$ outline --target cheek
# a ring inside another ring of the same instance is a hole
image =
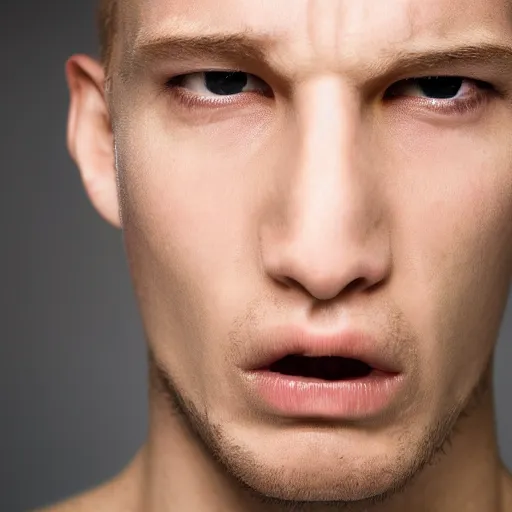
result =
[[[491,354],[498,333],[510,286],[512,242],[512,155],[505,140],[488,139],[483,133],[458,130],[450,132],[417,125],[409,137],[402,137],[403,144],[389,160],[396,162],[394,174],[398,179],[387,189],[390,193],[389,204],[398,206],[394,211],[394,254],[399,280],[401,302],[421,335],[423,365],[430,373],[424,377],[432,382],[432,371],[436,373],[437,387],[456,394],[468,392],[482,371]]]
[[[242,119],[231,122],[219,122],[213,127],[172,126],[164,122],[146,123],[144,130],[138,130],[132,139],[137,141],[137,147],[127,144],[123,168],[126,193],[126,210],[131,222],[138,225],[153,253],[162,259],[162,264],[172,262],[181,268],[181,273],[192,275],[197,281],[207,282],[223,275],[231,269],[241,249],[240,244],[248,242],[247,233],[257,176],[255,169],[262,160],[262,118],[260,122],[248,123]]]
[[[159,350],[169,352],[161,355],[166,361],[176,360],[176,367],[195,366],[218,356],[214,350],[208,348],[205,339],[225,340],[225,332],[244,305],[255,293],[257,242],[251,205],[257,202],[255,195],[259,166],[265,166],[262,147],[267,135],[262,136],[264,117],[260,116],[260,122],[218,123],[215,129],[167,126],[163,121],[145,120],[125,129],[118,139],[121,175],[125,194],[123,217],[125,221],[125,239],[132,275],[149,339],[158,340]],[[201,345],[200,350],[190,350],[189,344]],[[162,340],[183,340],[172,345]]]

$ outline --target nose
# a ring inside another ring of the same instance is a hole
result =
[[[344,291],[369,288],[384,280],[390,271],[391,263],[389,235],[384,214],[384,203],[379,185],[379,171],[368,163],[375,160],[375,149],[363,142],[369,139],[364,132],[359,110],[349,96],[337,90],[323,90],[319,87],[314,94],[310,93],[298,111],[295,140],[289,142],[296,148],[295,157],[280,160],[281,174],[273,196],[266,205],[264,219],[260,225],[260,248],[264,270],[268,276],[290,288],[297,288],[320,300],[331,300]]]

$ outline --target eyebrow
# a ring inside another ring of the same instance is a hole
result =
[[[166,36],[153,39],[143,39],[136,42],[127,60],[128,67],[137,67],[157,61],[172,59],[177,60],[209,59],[216,60],[222,59],[236,62],[253,61],[266,61],[268,52],[273,42],[269,35],[254,35],[246,32],[234,34],[187,35]]]
[[[198,59],[211,60],[224,60],[242,65],[248,62],[268,62],[270,58],[269,51],[277,44],[278,39],[268,34],[257,35],[247,32],[233,34],[177,35],[160,37],[153,39],[145,38],[136,42],[125,63],[129,69],[143,67],[156,61],[168,60],[181,61]],[[512,47],[485,40],[479,43],[453,45],[445,47],[409,50],[386,50],[372,62],[357,63],[357,74],[364,72],[369,79],[375,79],[386,75],[433,69],[456,64],[484,64],[497,67],[504,72],[512,72]]]
[[[379,72],[387,74],[397,72],[410,72],[416,70],[426,70],[457,64],[485,64],[493,66],[497,66],[505,71],[512,71],[512,47],[500,44],[484,42],[478,44],[452,46],[445,48],[440,48],[423,51],[419,50],[407,52],[408,51],[400,51],[393,55],[389,54],[377,65]]]

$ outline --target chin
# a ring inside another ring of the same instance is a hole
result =
[[[364,500],[375,499],[403,486],[403,480],[395,480],[390,476],[389,469],[373,466],[357,472],[350,472],[340,468],[324,468],[320,470],[309,470],[297,467],[283,468],[277,473],[274,469],[262,467],[250,474],[245,474],[243,482],[257,493],[267,497],[281,500],[314,502],[333,501],[355,502]]]
[[[419,449],[414,450],[414,443],[399,444],[395,439],[363,440],[358,436],[344,435],[338,432],[318,431],[292,433],[288,431],[277,436],[259,437],[251,442],[244,442],[240,439],[218,439],[217,452],[222,463],[231,475],[247,489],[262,497],[279,500],[307,502],[319,502],[332,501],[355,502],[365,500],[378,501],[404,488],[427,460],[428,454]]]

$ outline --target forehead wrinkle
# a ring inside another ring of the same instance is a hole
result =
[[[431,31],[434,25],[438,36],[445,35],[443,26],[447,25],[448,31],[460,16],[460,9],[449,3],[440,1],[428,2],[412,0],[399,0],[400,5],[391,10],[384,8],[380,14],[380,19],[386,14],[385,18],[393,25],[393,35],[397,29],[404,35],[400,39],[405,40],[410,38],[412,34],[419,34],[426,30]],[[228,29],[224,27],[216,27],[196,19],[192,21],[188,15],[172,15],[173,4],[179,0],[160,0],[165,8],[156,19],[155,28],[148,27],[145,21],[149,19],[150,4],[158,0],[124,0],[118,3],[123,7],[120,11],[126,20],[136,21],[136,28],[129,37],[131,41],[144,36],[144,32],[165,35],[170,33],[166,27],[181,30],[188,33],[198,31],[205,33],[211,32],[213,27],[215,32]],[[338,13],[332,15],[333,20],[346,18],[346,23],[338,24],[337,37],[351,33],[351,26],[357,32],[361,32],[361,16],[371,21],[371,13],[375,13],[375,6],[367,1],[363,0],[360,5],[345,6],[346,0],[332,0],[333,9]],[[480,27],[497,18],[502,22],[504,17],[512,23],[512,0],[495,0],[500,5],[490,11],[486,9],[475,18],[475,26]],[[279,38],[281,41],[284,36],[292,37],[303,28],[308,32],[309,17],[311,10],[312,0],[308,0],[306,11],[310,11],[303,27],[294,23],[289,28],[287,22],[280,23]],[[244,26],[239,21],[239,26],[229,27],[234,32],[244,32],[255,29],[248,25]],[[256,29],[259,34],[276,20],[269,18],[264,27]],[[302,19],[304,14],[291,15],[290,19]],[[284,0],[273,0],[277,3]],[[203,9],[209,10],[206,4]],[[470,0],[470,5],[475,0]],[[290,28],[289,33],[284,33]]]
[[[413,34],[420,35],[427,33],[435,33],[436,37],[441,38],[453,36],[453,30],[457,31],[462,24],[467,32],[477,31],[478,32],[485,31],[493,35],[511,33],[512,25],[511,8],[512,4],[511,0],[466,0],[466,10],[461,10],[461,1],[437,2],[408,1],[408,14]],[[477,14],[468,16],[468,12]],[[493,4],[492,8],[488,7]]]
[[[442,26],[435,26],[433,31],[431,23],[426,23],[426,17],[434,20],[439,17],[417,3],[403,0],[403,11],[397,10],[394,17],[397,30],[381,37],[372,44],[371,38],[362,38],[361,31],[349,30],[344,34],[340,32],[333,35],[339,47],[344,46],[343,52],[340,48],[336,48],[337,58],[333,63],[334,53],[329,59],[330,68],[323,71],[330,72],[345,72],[352,68],[357,77],[357,81],[364,80],[365,76],[379,74],[389,67],[404,54],[448,49],[450,47],[474,46],[481,43],[503,43],[503,33],[492,34],[489,25],[480,26],[477,32],[455,30],[441,41],[440,35],[444,30]],[[279,29],[272,33],[266,25],[253,27],[241,22],[217,27],[186,16],[173,14],[171,8],[168,9],[169,15],[153,24],[142,4],[147,1],[130,0],[127,4],[123,2],[122,16],[125,36],[122,55],[122,67],[125,71],[133,61],[138,47],[159,37],[187,35],[187,36],[227,33],[233,35],[245,34],[262,41],[262,51],[264,41],[274,40],[277,51],[272,54],[267,50],[265,57],[267,61],[286,63],[286,74],[289,78],[301,76],[303,71],[316,73],[325,67],[326,61],[319,58],[298,34],[300,30]],[[361,19],[356,19],[366,12],[363,8],[356,16],[354,25],[361,26]],[[507,0],[508,13],[512,3]],[[439,7],[444,11],[448,8],[444,5]]]

